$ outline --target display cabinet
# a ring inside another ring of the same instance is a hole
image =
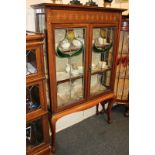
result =
[[[44,66],[43,55],[43,44],[44,36],[43,34],[27,33],[26,38],[26,154],[29,155],[39,155],[43,154],[46,155],[51,155],[51,150],[49,134],[48,120],[47,105],[46,101],[45,84]]]
[[[114,91],[114,85],[116,66],[116,59],[118,46],[121,21],[121,16],[123,9],[119,9],[98,7],[94,7],[71,5],[62,5],[45,3],[31,6],[35,9],[36,21],[36,30],[46,34],[46,41],[48,57],[49,85],[50,91],[51,107],[52,117],[51,115],[52,137],[52,142],[53,150],[55,147],[55,124],[58,119],[68,114],[84,110],[95,106],[104,101],[109,101],[107,112],[108,120],[109,124],[111,121],[111,109],[115,98]]]
[[[117,66],[116,75],[115,86],[116,102],[119,104],[124,104],[126,108],[127,112],[128,111],[129,99],[129,15],[125,16],[122,16],[122,22],[120,36],[120,40],[118,53],[117,62]],[[125,115],[127,114],[126,112]]]
[[[128,97],[129,87],[128,83],[129,85],[129,18],[123,16],[121,29],[120,38],[119,50],[117,60],[117,68],[116,77],[115,90],[118,102],[128,102]]]

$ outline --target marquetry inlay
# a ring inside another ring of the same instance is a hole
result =
[[[47,10],[50,12],[50,16],[48,18],[51,23],[65,23],[63,22],[68,23],[66,22],[71,23],[91,23],[96,22],[100,23],[107,22],[118,22],[119,18],[118,19],[119,15],[120,14],[113,14],[109,12],[95,12],[81,11],[77,12],[79,11],[73,11],[57,10]]]

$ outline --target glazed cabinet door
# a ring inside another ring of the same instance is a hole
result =
[[[85,80],[86,52],[86,27],[82,26],[78,27],[76,24],[76,27],[72,27],[66,26],[66,25],[62,27],[58,25],[60,27],[55,26],[54,29],[54,42],[55,40],[54,46],[55,64],[56,64],[55,68],[56,68],[56,96],[57,107],[58,109],[64,107],[74,104],[79,103],[79,102],[84,100],[85,98]]]
[[[26,76],[27,80],[31,80],[35,78],[39,78],[42,77],[44,70],[41,64],[43,64],[43,59],[42,46],[40,45],[33,46],[31,45],[27,45],[26,50]]]
[[[92,32],[91,39],[91,52],[89,68],[90,70],[90,97],[91,97],[105,93],[111,90],[112,90],[112,81],[113,69],[114,57],[115,41],[116,27],[106,26],[95,26],[91,28],[91,34]]]
[[[49,138],[48,135],[48,123],[47,119],[48,121],[47,115],[45,115],[30,121],[26,123],[26,152],[29,154],[34,154],[30,152],[32,152],[39,148],[40,146],[40,149],[45,147],[48,143]]]
[[[31,113],[42,111],[44,110],[44,112],[47,108],[45,102],[44,95],[45,97],[44,82],[45,81],[37,81],[29,84],[27,84],[26,89],[26,113],[29,115],[31,115]]]

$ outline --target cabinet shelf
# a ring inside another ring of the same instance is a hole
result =
[[[107,71],[112,69],[113,68],[109,67],[108,68],[100,70],[101,69],[97,70],[93,70],[91,74],[91,75],[100,74],[101,74]],[[66,79],[57,81],[57,85],[63,83],[70,81],[70,78],[68,78]],[[85,77],[82,75],[78,75],[80,76],[71,77],[71,81],[72,81]]]
[[[57,85],[63,83],[70,81],[70,78],[68,78],[63,80],[57,81]],[[78,79],[83,78],[83,75],[78,75],[80,76],[72,77],[71,76],[71,81],[77,80]]]
[[[109,67],[104,69],[92,70],[91,76],[92,75],[98,74],[102,74],[102,73],[112,69],[112,67]]]

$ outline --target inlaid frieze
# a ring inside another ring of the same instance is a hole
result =
[[[112,23],[120,21],[119,20],[119,13],[115,13],[115,15],[113,12],[113,14],[109,12],[95,12],[81,11],[77,12],[79,11],[74,11],[58,10],[48,10],[49,12],[48,17],[47,17],[49,22],[52,23],[65,23],[63,22],[72,23],[95,23],[93,22],[102,23],[108,22]]]

